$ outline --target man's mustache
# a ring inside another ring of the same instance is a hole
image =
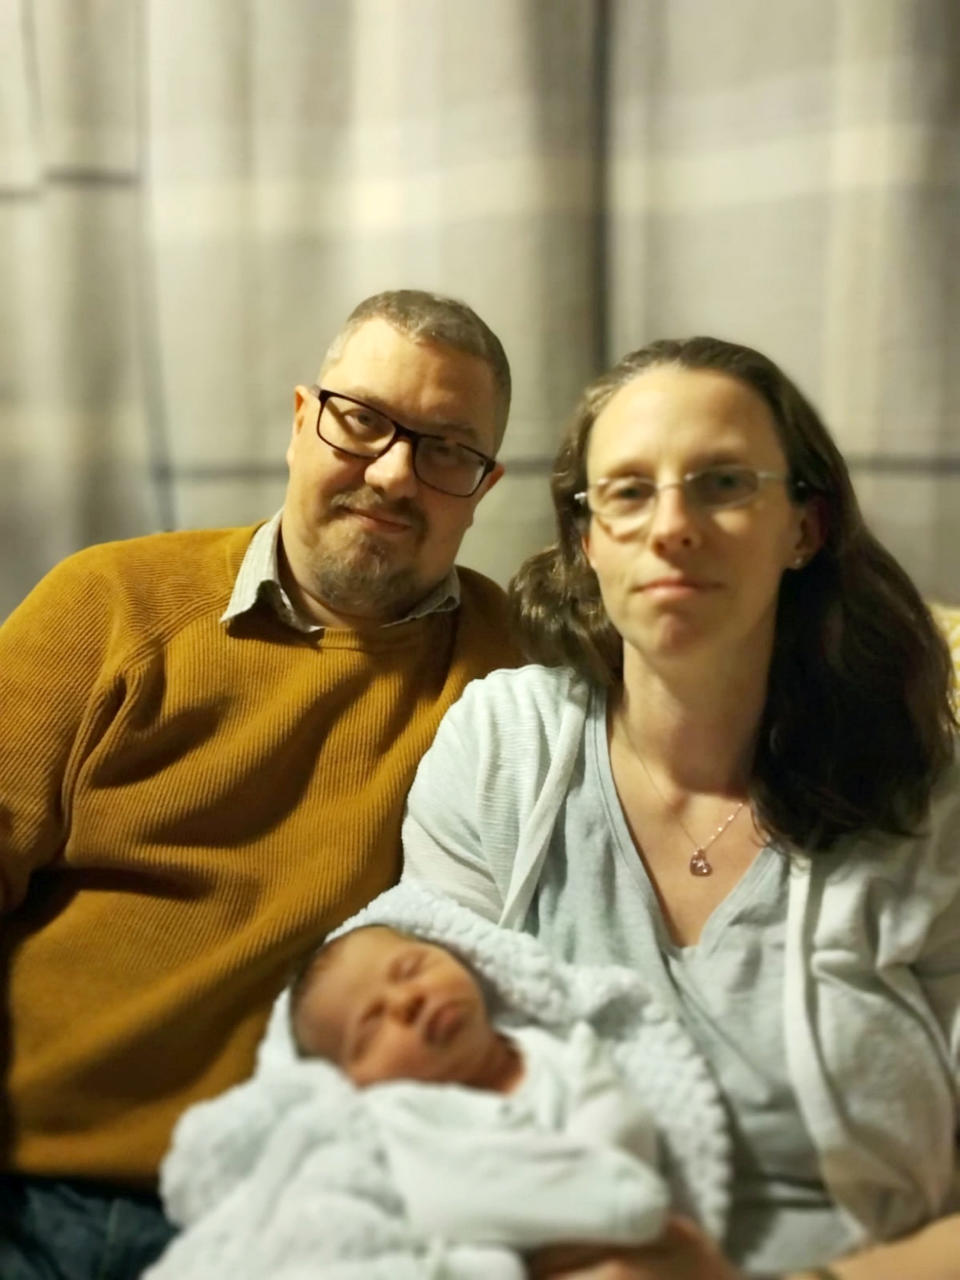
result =
[[[332,497],[329,504],[329,511],[334,512],[345,509],[377,518],[396,521],[410,525],[417,533],[422,533],[426,525],[425,517],[421,509],[412,500],[404,499],[394,502],[385,502],[369,489],[338,493]]]

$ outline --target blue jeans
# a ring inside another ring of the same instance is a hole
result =
[[[157,1197],[79,1181],[0,1175],[0,1279],[5,1280],[139,1280],[142,1271],[159,1256],[175,1231],[164,1216]]]

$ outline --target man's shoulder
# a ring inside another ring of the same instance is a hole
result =
[[[478,571],[459,566],[457,570],[460,592],[460,602],[456,617],[457,649],[468,664],[470,676],[477,676],[499,667],[513,666],[522,661],[521,651],[512,634],[509,621],[506,592],[498,584]]]
[[[493,580],[476,570],[458,565],[456,570],[460,589],[460,607],[464,616],[472,621],[476,619],[498,626],[502,630],[507,627],[508,614],[507,597],[503,588]]]
[[[105,568],[122,573],[154,565],[173,572],[190,569],[206,562],[221,565],[225,559],[235,561],[237,569],[257,526],[213,529],[197,529],[159,532],[132,538],[90,545],[74,553],[61,562],[64,567],[87,572]]]
[[[199,612],[224,609],[254,527],[168,532],[91,545],[76,552],[59,563],[45,576],[20,608],[26,616],[55,617],[58,613],[94,623],[96,617],[111,618],[122,627],[124,618],[138,629],[166,629],[164,620]]]
[[[66,558],[52,573],[64,578],[102,579],[122,595],[130,591],[139,594],[149,593],[153,585],[165,595],[185,590],[195,598],[212,588],[221,592],[225,583],[232,585],[255,529],[251,526],[239,528],[186,530],[155,533],[134,538],[91,545]]]

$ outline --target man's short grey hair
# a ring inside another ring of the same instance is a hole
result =
[[[469,305],[457,299],[425,291],[408,289],[381,292],[365,299],[356,306],[326,351],[320,373],[320,382],[330,366],[339,360],[347,341],[361,325],[372,319],[383,319],[412,341],[432,341],[482,359],[491,368],[496,396],[496,441],[499,448],[506,425],[511,399],[511,375],[507,356],[499,339]]]

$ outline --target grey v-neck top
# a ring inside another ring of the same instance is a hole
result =
[[[847,1232],[820,1176],[816,1152],[801,1117],[788,1076],[783,1031],[783,951],[787,895],[788,861],[773,847],[764,848],[738,884],[711,914],[696,946],[680,947],[671,941],[655,892],[635,847],[618,798],[610,766],[604,695],[595,691],[589,707],[582,764],[574,773],[562,824],[558,826],[526,928],[561,953],[588,962],[618,961],[642,972],[659,999],[679,1013],[715,1072],[727,1106],[733,1145],[733,1196],[726,1249],[749,1272],[802,1266],[815,1256],[835,1256],[847,1245]],[[596,954],[582,944],[591,937],[597,940]]]
[[[667,938],[656,896],[630,837],[610,775],[603,696],[568,670],[531,665],[473,682],[446,715],[411,787],[403,829],[405,878],[422,879],[491,920],[536,935],[553,955],[571,963],[628,965],[692,1028],[726,1098],[734,1138],[737,1184],[726,1253],[752,1273],[822,1263],[871,1240],[892,1239],[959,1208],[956,1135],[960,1057],[960,757],[937,779],[922,832],[898,838],[861,833],[827,854],[767,849],[707,923],[698,947],[678,953]]]

